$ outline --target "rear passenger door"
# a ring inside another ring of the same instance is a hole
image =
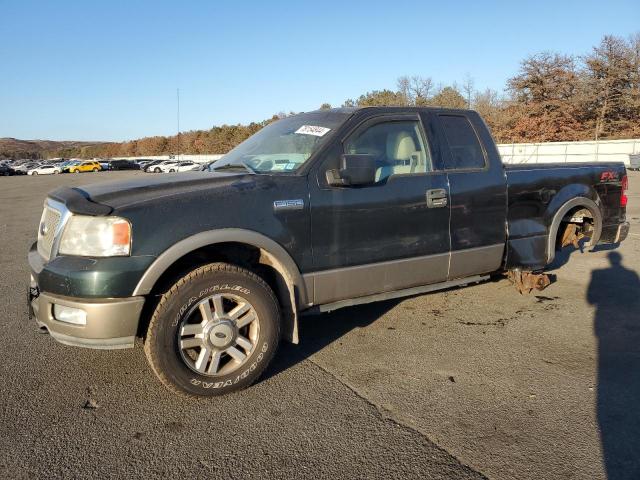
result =
[[[500,268],[503,258],[506,239],[506,183],[501,160],[490,134],[479,116],[474,112],[453,113],[449,112],[441,112],[433,115],[438,119],[440,143],[443,147],[444,168],[448,175],[451,204],[451,220],[450,224],[451,246],[451,259],[449,271],[449,279],[461,278],[471,275],[491,272]]]

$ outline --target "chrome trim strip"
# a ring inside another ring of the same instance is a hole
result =
[[[58,226],[54,234],[54,238],[50,254],[48,259],[45,260],[49,261],[57,256],[62,234],[67,223],[72,214],[63,203],[47,198],[46,203],[49,207],[59,212],[61,216]]]
[[[620,243],[626,239],[628,235],[630,228],[630,223],[625,221],[626,222],[624,222],[618,226],[617,232],[613,243]]]
[[[273,202],[274,210],[275,212],[281,211],[296,210],[300,210],[304,208],[304,201],[301,199],[292,199],[290,200],[276,200]]]

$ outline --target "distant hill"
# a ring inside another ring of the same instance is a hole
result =
[[[105,145],[107,142],[60,141],[42,140],[23,140],[12,138],[0,138],[0,158],[45,158],[55,156],[65,156],[65,152],[77,152],[92,147]]]

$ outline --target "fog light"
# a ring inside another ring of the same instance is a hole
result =
[[[53,316],[57,321],[79,325],[86,325],[86,312],[83,310],[62,305],[54,304],[53,311]]]

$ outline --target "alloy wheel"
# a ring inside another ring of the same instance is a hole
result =
[[[259,335],[260,326],[258,316],[253,306],[246,300],[236,295],[226,293],[210,296],[202,300],[186,314],[178,331],[178,348],[185,364],[192,370],[203,375],[216,376],[229,374],[244,365],[255,349]]]

